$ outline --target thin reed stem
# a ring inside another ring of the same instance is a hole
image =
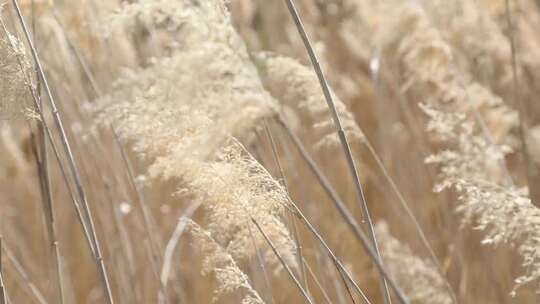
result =
[[[35,302],[41,304],[47,304],[47,302],[41,291],[37,287],[31,280],[27,272],[23,266],[15,257],[15,256],[4,241],[1,252],[5,253],[5,254],[15,270],[25,285],[28,289]]]
[[[128,158],[124,148],[114,128],[114,124],[110,124],[109,128],[120,152],[126,174],[128,178],[129,182],[136,194],[137,200],[137,204],[143,216],[143,222],[145,234],[149,241],[150,257],[153,260],[151,265],[157,265],[163,263],[160,252],[164,252],[163,245],[160,235],[157,231],[155,222],[145,202],[143,193],[136,184],[135,179],[134,171]],[[65,39],[78,62],[81,68],[83,73],[88,80],[96,96],[100,97],[103,93],[89,67],[78,48],[69,36],[60,17],[55,9],[53,13],[55,19],[59,24]],[[160,288],[164,294],[167,288],[160,278]],[[153,273],[157,273],[160,271],[156,268]],[[176,288],[175,289],[180,295],[181,291]]]
[[[251,218],[251,220],[255,225],[263,236],[266,241],[271,248],[274,253],[293,281],[301,293],[306,303],[313,304],[314,304],[304,288],[303,288],[301,284],[293,273],[289,266],[286,263],[283,258],[267,235],[262,229],[262,228],[257,221],[253,218]]]
[[[69,47],[73,52],[82,69],[83,73],[88,79],[91,86],[97,96],[101,96],[102,92],[86,61],[83,58],[78,48],[72,41],[68,34],[60,17],[57,12],[56,8],[53,8],[53,15],[55,19],[58,23],[66,41]]]
[[[537,190],[536,183],[540,180],[537,173],[535,173],[538,169],[534,163],[530,159],[527,140],[527,111],[525,103],[519,91],[519,82],[517,68],[517,47],[515,37],[515,24],[511,12],[510,0],[505,0],[505,16],[508,28],[508,38],[511,52],[512,82],[512,88],[513,102],[518,109],[519,135],[522,147],[522,152],[529,191],[529,194],[531,201],[535,206],[540,207],[540,190]]]
[[[3,274],[4,274],[3,267],[3,257],[2,253],[3,245],[3,238],[0,234],[0,304],[7,304],[7,297],[5,289]]]
[[[134,260],[133,248],[126,228],[122,219],[122,215],[119,207],[115,201],[112,190],[113,187],[106,177],[103,183],[107,200],[106,207],[108,207],[106,213],[101,211],[101,214],[107,214],[112,216],[114,233],[107,233],[107,236],[112,238],[111,243],[114,243],[111,250],[113,256],[117,256],[112,266],[116,268],[115,275],[125,279],[118,279],[119,285],[123,285],[121,289],[125,299],[135,303],[141,300],[139,291],[134,293],[130,291],[134,284],[129,282],[136,282],[137,272]],[[101,219],[102,223],[108,221],[108,219],[102,216]],[[133,299],[138,297],[137,301]],[[119,250],[120,254],[116,254]],[[125,268],[121,267],[124,264]],[[114,248],[118,246],[119,249]]]
[[[356,302],[349,286],[346,279],[345,278],[340,271],[340,277],[342,281],[344,286],[345,286],[345,289],[351,300],[352,304],[356,304]],[[369,303],[369,301],[365,303]]]
[[[362,295],[364,294],[352,277],[332,251],[320,234],[293,201],[289,199],[288,205],[286,206],[287,210],[295,214],[316,238],[319,243],[320,243],[331,258],[335,265],[345,274],[347,278],[353,285],[358,293]],[[380,258],[376,256],[374,250],[371,246],[367,238],[361,230],[357,227],[358,238],[368,254],[374,261],[375,265],[381,274],[390,284],[401,304],[408,303],[404,295],[394,281],[390,276],[380,261]],[[235,138],[231,138],[247,153],[249,153],[242,144],[238,142]],[[264,166],[262,168],[268,176],[271,176]]]
[[[302,144],[300,140],[288,125],[283,120],[278,117],[277,120],[280,125],[282,125],[289,137],[293,142],[312,171],[316,176],[320,183],[331,198],[334,204],[352,231],[355,236],[360,242],[373,260],[381,275],[385,277],[388,282],[392,281],[387,272],[380,261],[380,257],[377,256],[366,237],[362,231],[354,218],[350,213],[344,203],[333,188],[330,183]],[[325,248],[330,249],[325,244],[323,239],[318,234],[300,211],[301,218],[305,219],[304,223],[312,230]],[[400,300],[401,303],[408,303],[408,302],[396,284],[390,284],[396,294]],[[300,210],[293,204],[299,212]],[[334,255],[335,260],[337,260]]]
[[[313,48],[307,33],[305,30],[293,0],[285,0],[290,13],[301,37],[319,81],[325,98],[332,115],[335,127],[341,143],[353,181],[360,205],[368,231],[369,237],[374,249],[376,256],[380,258],[380,255],[371,218],[356,166],[349,143],[341,123],[333,97],[317,56]],[[385,304],[391,304],[391,299],[386,280],[381,276],[381,288]]]
[[[334,262],[338,267],[346,276],[350,283],[352,283],[358,293],[369,303],[363,292],[353,279],[350,273],[346,269],[338,258],[334,254],[328,246],[322,237],[308,220],[305,216],[296,205],[292,202],[290,202],[296,214],[308,228],[316,237],[317,239],[323,246]],[[362,243],[367,251],[369,256],[373,259],[375,265],[378,269],[382,276],[388,281],[389,285],[394,291],[400,302],[400,303],[405,304],[409,303],[402,292],[386,270],[380,260],[375,254],[374,250],[371,246],[366,236],[360,231],[361,235]]]
[[[48,155],[47,151],[45,129],[42,122],[39,122],[39,129],[40,133],[39,144],[40,152],[38,152],[38,148],[35,140],[32,141],[33,152],[40,182],[40,186],[42,206],[50,245],[50,251],[54,267],[55,282],[58,289],[58,295],[57,295],[59,303],[63,304],[65,300],[63,281],[62,266],[58,240],[57,239],[54,211],[54,206],[48,169]]]
[[[11,0],[14,6],[32,55],[48,98],[47,99],[52,112],[55,123],[60,135],[64,151],[68,159],[69,167],[75,183],[76,189],[81,201],[84,214],[89,225],[89,231],[94,250],[94,256],[100,277],[105,296],[108,304],[113,304],[114,302],[107,272],[101,252],[100,245],[98,240],[93,218],[82,183],[79,171],[76,164],[60,115],[60,113],[57,107],[38,55],[31,38],[19,5],[18,0]]]
[[[268,126],[266,119],[265,118],[264,123],[265,129],[271,143],[272,150],[275,161],[279,169],[280,177],[284,184],[286,191],[289,192],[283,168],[280,161],[280,157],[277,150],[277,146],[275,142],[272,134]],[[346,279],[338,266],[336,265],[337,270],[345,286],[346,290],[350,297],[353,303],[355,302],[353,295],[352,295]],[[301,247],[298,251],[299,259],[300,259],[299,264],[300,262],[302,268],[305,282],[304,283],[307,287],[307,280],[305,276],[305,268],[304,264],[305,264],[301,249]],[[294,216],[292,220],[294,225],[293,227],[297,240],[297,246],[301,246],[297,234],[297,228],[294,221]],[[369,303],[369,300],[365,296],[361,290],[359,289],[364,300],[365,298],[365,303]],[[305,288],[308,292],[309,294],[309,289]],[[290,213],[291,215],[294,213]]]
[[[162,264],[160,278],[162,285],[166,287],[168,282],[170,273],[173,266],[173,255],[177,245],[187,226],[187,219],[190,219],[193,215],[199,208],[202,204],[199,202],[190,204],[179,219],[174,231],[165,248],[163,263]]]
[[[279,171],[280,179],[282,182],[286,192],[290,195],[289,189],[284,172],[283,168],[281,164],[279,155],[275,141],[266,119],[263,119],[263,123],[266,134],[269,140],[271,145],[271,149],[274,161]],[[306,271],[303,261],[303,250],[299,235],[298,234],[298,230],[295,219],[294,217],[291,217],[291,225],[293,230],[293,234],[297,249],[297,257],[301,272],[301,276],[304,288],[306,289],[307,293],[311,296],[307,280]]]
[[[123,166],[126,172],[130,184],[135,192],[137,197],[136,199],[137,205],[142,214],[143,224],[146,237],[148,239],[149,245],[150,258],[152,259],[152,265],[156,266],[153,273],[157,273],[161,291],[166,298],[166,286],[160,278],[158,265],[163,263],[160,252],[164,252],[159,232],[155,227],[155,222],[147,205],[144,200],[144,196],[142,192],[136,184],[135,179],[134,171],[121,142],[113,126],[110,125],[111,132],[113,135],[114,140],[120,152],[123,163]]]
[[[444,281],[446,288],[454,303],[458,304],[457,297],[453,289],[447,279],[439,260],[435,254],[424,232],[406,200],[401,192],[388,172],[382,161],[371,144],[366,138],[363,143],[367,148],[374,159],[390,187],[397,197],[400,204],[413,224],[414,227],[421,241],[428,252],[432,261],[434,264],[439,274]]]
[[[69,195],[77,213],[77,217],[82,227],[87,241],[92,254],[94,256],[94,250],[93,245],[91,241],[89,231],[86,222],[82,213],[80,204],[76,200],[68,178],[66,173],[56,144],[52,134],[48,126],[43,113],[41,103],[41,99],[36,93],[30,82],[28,75],[25,74],[26,79],[26,84],[30,93],[31,93],[33,104],[35,111],[39,114],[39,118],[48,138],[59,166],[62,176],[68,190]],[[2,19],[0,17],[0,24],[3,30],[7,35],[7,29]],[[18,61],[22,71],[24,72],[22,63],[20,59]]]
[[[37,164],[43,208],[48,232],[51,252],[53,259],[53,263],[55,267],[56,281],[58,292],[59,304],[65,303],[64,284],[61,256],[56,232],[54,203],[51,191],[51,184],[49,170],[47,132],[44,121],[41,121],[37,124],[39,136],[39,155],[36,150],[34,153]],[[37,68],[35,69],[36,77],[36,93],[41,109],[43,105],[41,95],[41,81]],[[32,0],[31,11],[32,18],[31,21],[34,43],[36,38],[35,5],[35,1]]]
[[[82,228],[88,245],[92,255],[95,256],[94,249],[89,230],[80,205],[78,201],[75,199],[74,192],[71,187],[71,185],[63,164],[56,144],[52,134],[48,126],[40,103],[40,99],[37,95],[29,80],[28,75],[25,74],[27,88],[31,94],[34,108],[38,114],[52,148],[64,181],[71,199],[76,211],[77,217]],[[4,32],[7,34],[7,29],[2,19],[0,17],[0,23]],[[20,58],[18,61],[22,71],[24,72],[23,66]]]
[[[308,272],[319,289],[324,298],[326,303],[331,304],[332,302],[328,294],[315,274],[313,270],[309,265],[305,259],[301,259],[304,264]]]
[[[268,297],[270,298],[272,304],[275,304],[275,300],[273,296],[272,287],[269,277],[268,272],[265,266],[264,260],[256,242],[251,228],[251,225],[247,225],[251,240],[256,252],[257,258],[258,263],[262,270],[266,288],[268,293]]]

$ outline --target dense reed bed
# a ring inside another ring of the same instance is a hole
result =
[[[0,0],[0,304],[31,303],[240,303],[244,304],[313,303],[537,303],[540,284],[540,107],[537,101],[540,60],[540,5],[532,0],[418,1],[374,0],[192,0],[86,1]]]

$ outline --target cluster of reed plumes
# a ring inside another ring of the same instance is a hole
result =
[[[194,0],[84,1],[0,0],[0,304],[29,303],[268,303],[537,303],[540,286],[540,108],[536,99],[540,90],[540,39],[535,31],[540,25],[540,3],[530,0],[433,1],[363,0]]]

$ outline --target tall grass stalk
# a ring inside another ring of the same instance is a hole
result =
[[[446,278],[446,274],[445,274],[442,266],[417,219],[403,195],[388,172],[382,161],[371,144],[366,137],[364,144],[368,149],[371,155],[377,164],[384,177],[397,197],[401,207],[405,210],[406,214],[411,221],[422,243],[428,252],[431,259],[440,275],[444,280],[445,285],[454,303],[458,303],[454,290]]]
[[[194,202],[188,206],[179,219],[177,224],[165,248],[162,266],[161,268],[160,277],[161,284],[166,288],[168,284],[169,280],[173,267],[173,259],[175,250],[181,237],[185,231],[187,226],[187,220],[191,218],[196,211],[201,207],[201,202]]]
[[[307,281],[306,271],[304,263],[303,253],[302,246],[298,232],[298,230],[295,219],[291,214],[290,220],[293,232],[293,236],[296,244],[297,252],[298,265],[300,265],[302,283],[308,294],[312,298]],[[289,188],[284,172],[283,168],[280,161],[280,157],[278,153],[275,141],[266,119],[263,119],[263,125],[267,136],[271,146],[271,149],[275,164],[277,166],[280,180],[281,180],[286,191],[290,195]]]
[[[521,95],[520,91],[517,67],[517,43],[515,39],[515,22],[512,16],[510,0],[505,0],[505,17],[508,29],[508,41],[510,45],[510,50],[512,74],[512,91],[513,103],[517,108],[519,124],[519,137],[522,147],[522,153],[529,192],[529,194],[531,201],[535,206],[540,207],[540,192],[539,187],[536,187],[535,182],[540,181],[537,174],[538,169],[537,164],[533,163],[529,154],[527,139],[526,135],[528,131],[527,122],[527,110]]]
[[[328,84],[318,59],[303,25],[293,0],[286,0],[287,6],[307,51],[313,67],[316,73],[329,108],[331,111],[335,127],[345,154],[349,168],[364,218],[369,237],[375,251],[376,257],[380,259],[380,255],[371,218],[365,197],[350,146],[344,131]],[[391,300],[386,280],[381,276],[381,288],[385,304],[390,304]]]
[[[284,172],[280,160],[280,156],[278,152],[277,146],[271,131],[268,126],[266,119],[264,122],[264,127],[271,144],[271,148],[275,163],[279,169],[280,178],[283,180],[286,189],[288,189]],[[337,270],[343,282],[345,288],[351,299],[354,304],[355,301],[353,295],[352,295],[345,276],[339,266],[335,264]],[[306,263],[302,253],[299,241],[297,241],[299,259],[302,266],[302,275],[306,276],[305,275],[305,271]],[[365,303],[370,303],[368,299],[360,288],[356,286],[359,293]],[[294,227],[293,227],[297,240],[299,239],[297,235],[297,228],[294,221],[294,216],[292,219]],[[305,282],[304,285],[307,286],[307,279],[304,277]],[[306,289],[309,294],[309,289],[306,288]],[[290,213],[291,215],[294,213]]]
[[[28,75],[25,75],[26,79],[25,82],[27,88],[31,95],[31,98],[35,112],[39,115],[40,125],[43,126],[44,130],[53,150],[54,155],[59,167],[62,177],[67,189],[72,203],[75,208],[78,220],[82,227],[87,242],[92,255],[94,255],[94,248],[91,240],[90,233],[79,202],[76,199],[68,177],[62,160],[53,136],[51,131],[45,119],[45,115],[42,110],[42,107],[40,103],[41,98],[37,94],[37,93],[32,86]],[[8,33],[6,26],[1,17],[0,19],[0,24],[5,34]],[[19,58],[19,65],[22,72],[23,69],[23,65]]]
[[[32,149],[38,171],[38,175],[40,183],[42,206],[45,219],[45,222],[50,245],[50,252],[53,266],[52,271],[55,274],[51,278],[56,284],[58,294],[57,297],[59,303],[63,304],[65,300],[63,281],[61,254],[59,247],[59,242],[57,239],[57,235],[55,221],[55,213],[48,168],[47,149],[46,144],[45,129],[42,123],[40,121],[39,126],[40,135],[39,139],[35,138],[34,134],[31,130],[32,140]],[[39,140],[39,144],[35,142]],[[39,145],[39,153],[37,145]]]
[[[75,183],[77,192],[82,203],[82,209],[89,225],[89,232],[94,250],[94,256],[103,287],[104,293],[108,304],[113,304],[114,302],[106,268],[104,263],[91,212],[76,163],[61,119],[60,114],[50,88],[39,58],[35,48],[17,0],[11,0],[15,9],[25,37],[30,49],[35,64],[44,87],[57,129],[58,129],[64,150],[68,160],[69,167]]]
[[[320,281],[313,270],[309,265],[305,259],[303,259],[304,266],[305,266],[308,272],[320,291],[326,303],[331,304],[332,302],[329,295],[328,294]]]
[[[291,279],[297,287],[301,293],[306,303],[314,304],[311,298],[307,292],[302,286],[302,285],[296,277],[290,267],[285,261],[266,233],[264,232],[262,228],[257,221],[253,218],[250,219],[255,225],[266,241],[286,271]]]
[[[374,263],[383,277],[387,280],[391,280],[388,273],[384,268],[380,261],[380,257],[377,257],[368,240],[360,228],[356,221],[331,185],[328,180],[311,157],[294,132],[282,119],[278,118],[277,121],[284,129],[301,154],[303,158],[307,163],[312,171],[316,176],[319,182],[331,198],[334,204],[353,232],[355,236],[361,243],[372,259],[374,259]],[[300,211],[296,205],[293,205],[297,214],[310,229],[331,255],[336,264],[338,264],[341,270],[345,270],[339,261],[333,254],[322,238],[315,230],[304,215]],[[402,303],[407,303],[406,298],[395,284],[390,284],[396,294]],[[348,278],[355,286],[356,284],[346,272]],[[358,292],[362,294],[359,288],[357,288]]]
[[[108,127],[111,132],[115,143],[117,146],[121,156],[123,164],[123,168],[128,178],[129,183],[136,194],[136,201],[140,211],[143,216],[143,224],[146,237],[149,241],[149,255],[152,260],[151,264],[155,266],[153,271],[156,276],[159,272],[157,264],[163,264],[161,253],[164,252],[162,240],[150,211],[144,199],[144,195],[140,189],[136,184],[134,171],[121,141],[116,132],[112,123]],[[60,26],[63,35],[79,65],[84,75],[88,80],[97,98],[103,96],[102,91],[81,52],[76,44],[72,40],[68,34],[61,18],[55,9],[53,13],[55,19]],[[166,297],[166,287],[161,280],[158,279],[160,285],[161,293]],[[175,285],[175,290],[180,294],[181,292]]]
[[[248,225],[248,228],[251,242],[256,252],[257,262],[262,271],[264,279],[265,286],[267,294],[267,296],[270,300],[270,303],[275,304],[275,300],[273,294],[273,290],[268,268],[269,267],[265,266],[265,261],[260,249],[258,245],[257,244],[254,234],[251,228],[251,225]]]
[[[60,304],[65,303],[64,285],[63,270],[63,266],[56,229],[55,220],[55,213],[53,197],[51,191],[51,184],[49,168],[48,146],[47,131],[43,121],[39,121],[37,125],[39,137],[32,141],[34,156],[37,165],[40,184],[41,197],[45,219],[50,245],[50,250],[54,267],[55,278],[58,291],[57,299]],[[43,108],[43,102],[41,96],[41,81],[39,74],[36,68],[36,94],[41,108]],[[34,43],[36,45],[35,1],[32,0],[31,4],[32,28]],[[31,133],[31,127],[29,125]],[[38,147],[35,147],[36,143]]]
[[[305,216],[294,202],[290,199],[289,199],[286,206],[286,210],[290,212],[301,221],[316,238],[317,240],[323,248],[325,250],[340,274],[341,276],[345,275],[348,281],[354,286],[356,291],[365,298],[364,293],[356,283],[352,277],[324,240],[320,234],[311,223]],[[366,250],[371,254],[372,250],[363,232],[359,231],[360,235],[360,240],[366,242],[364,243],[370,248]],[[388,273],[382,268],[382,264],[379,263],[381,274],[390,280],[392,279],[388,277]],[[245,153],[249,154],[249,152],[243,145],[233,138],[243,150]],[[271,176],[266,167],[260,167],[264,171],[266,175]],[[395,284],[394,285],[396,288],[395,290],[397,294],[401,293]]]
[[[4,271],[3,266],[3,253],[2,255],[3,247],[3,239],[1,235],[0,236],[0,302],[1,300],[0,304],[7,304],[7,299],[4,282],[3,275]]]
[[[293,213],[308,229],[316,238],[319,243],[321,244],[336,266],[346,276],[348,281],[352,283],[358,293],[363,295],[363,291],[358,286],[352,277],[324,240],[320,234],[293,201],[289,199],[287,210]],[[390,276],[388,272],[384,267],[380,259],[376,254],[374,249],[365,235],[358,227],[355,231],[358,238],[371,259],[372,259],[381,276],[385,278],[389,282],[389,286],[393,289],[401,304],[407,304],[408,302],[406,298],[395,282]],[[239,144],[246,153],[250,153],[240,144]],[[350,222],[354,224],[354,221],[351,217]],[[267,170],[266,174],[270,176]]]

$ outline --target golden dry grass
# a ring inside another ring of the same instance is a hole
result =
[[[540,246],[534,232],[517,233],[523,226],[538,227],[537,209],[532,203],[516,204],[529,196],[521,192],[502,201],[518,205],[506,222],[491,218],[484,229],[477,229],[480,216],[472,211],[469,219],[455,208],[464,205],[459,189],[432,191],[441,180],[441,166],[426,163],[426,157],[451,148],[466,153],[426,129],[429,119],[418,104],[431,104],[444,113],[462,113],[466,122],[474,125],[472,135],[512,149],[500,162],[482,163],[493,156],[488,148],[474,153],[478,159],[472,170],[460,172],[464,180],[484,179],[505,189],[483,198],[484,214],[490,213],[490,199],[529,186],[532,202],[540,202],[537,171],[540,142],[533,131],[540,120],[539,92],[540,38],[536,33],[540,20],[540,7],[533,0],[511,1],[508,12],[505,0],[453,1],[297,0],[298,8],[334,92],[347,107],[366,138],[351,142],[372,218],[377,222],[385,221],[392,236],[417,260],[391,256],[389,265],[411,271],[392,271],[400,285],[415,284],[417,278],[396,277],[415,273],[415,261],[430,261],[430,255],[369,148],[368,140],[420,224],[459,303],[537,303],[539,287],[537,279],[519,288],[514,298],[510,296],[517,278],[527,273],[534,277],[539,261],[524,268],[522,245]],[[136,137],[152,133],[152,128],[137,134],[137,123],[122,125],[119,143],[98,115],[122,118],[125,112],[107,112],[111,104],[101,105],[104,97],[113,96],[109,102],[118,105],[145,88],[122,88],[114,83],[126,69],[142,70],[153,66],[152,59],[175,55],[171,42],[184,39],[190,28],[166,28],[175,22],[173,16],[154,27],[141,21],[128,23],[128,29],[111,30],[118,1],[25,1],[20,1],[63,120],[93,215],[115,303],[211,303],[219,283],[213,276],[201,274],[205,257],[196,245],[201,240],[187,232],[182,235],[172,257],[171,276],[165,288],[159,283],[166,245],[183,215],[197,203],[212,200],[192,189],[214,184],[188,182],[201,174],[190,161],[202,160],[192,155],[198,145],[186,144],[190,151],[166,153],[151,145],[168,141],[167,152],[184,139],[175,133],[141,139]],[[33,145],[40,143],[39,121],[12,110],[31,106],[30,96],[25,96],[0,120],[0,234],[2,238],[2,275],[10,303],[39,303],[42,295],[41,303],[60,303]],[[284,1],[233,0],[228,3],[234,26],[250,55],[235,75],[240,75],[252,65],[280,107],[277,111],[293,128],[358,222],[363,217],[340,145],[316,145],[333,127],[313,130],[311,120],[326,124],[327,112],[313,118],[294,103],[299,94],[287,101],[287,81],[274,88],[262,56],[288,56],[310,68],[310,62]],[[378,272],[280,124],[264,109],[263,114],[276,144],[289,195],[310,220],[373,303],[383,303]],[[56,230],[62,267],[65,303],[106,303],[98,274],[50,143],[47,150]],[[304,259],[317,280],[308,273],[306,283],[315,303],[351,303],[334,265],[310,231],[282,209],[279,216],[293,237],[297,228]],[[220,126],[205,125],[209,144],[199,149],[210,155],[230,135],[238,136],[252,155],[278,180],[282,179],[263,120],[250,121],[248,116],[240,122],[223,119]],[[301,303],[306,301],[277,261],[266,263],[268,283],[256,254],[236,262],[250,280],[251,285],[266,303]],[[205,75],[206,62],[194,64],[198,54],[183,67],[186,77],[204,75],[207,79],[183,79],[170,87],[204,87],[237,84],[225,75]],[[213,95],[212,107],[231,99],[239,117],[252,100],[229,87],[232,95]],[[10,32],[25,41],[11,1],[3,7],[1,16]],[[57,144],[61,141],[41,86],[45,116]],[[212,211],[201,207],[194,212],[193,220],[205,227]],[[239,303],[245,292],[241,290],[219,297],[218,303]],[[236,60],[244,53],[232,37],[230,53],[215,53]],[[144,111],[130,110],[148,123],[159,109],[144,117]],[[420,299],[412,303],[446,303],[437,297]],[[496,245],[485,243],[486,236],[495,237],[502,235]],[[182,98],[166,105],[198,103]],[[199,49],[197,44],[177,47],[183,51]],[[312,96],[320,105],[324,100],[321,91]],[[63,168],[68,169],[67,156],[60,150]],[[156,162],[156,156],[171,162],[181,154],[176,163]],[[404,288],[412,299],[419,290]],[[181,168],[165,178],[156,175]],[[121,154],[125,151],[133,178]],[[296,275],[302,278],[302,267],[293,268]],[[518,211],[531,210],[529,218]],[[514,28],[508,28],[508,13]],[[313,88],[319,88],[313,73]],[[516,226],[499,227],[500,222]],[[141,157],[141,148],[149,154]]]

